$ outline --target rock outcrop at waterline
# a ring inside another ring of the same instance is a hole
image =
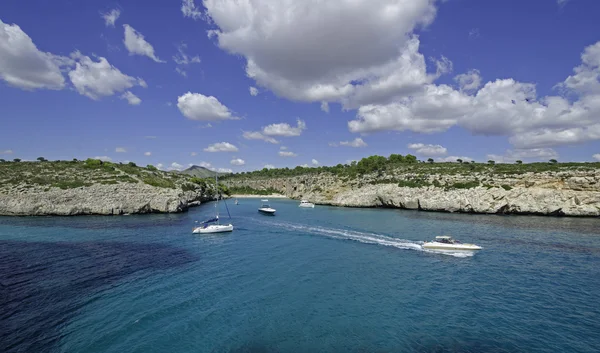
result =
[[[85,161],[78,161],[0,162],[0,215],[18,216],[41,215],[111,215],[157,213],[169,213],[186,211],[189,207],[214,198],[216,187],[213,179],[204,179],[177,173],[161,171],[150,165],[141,168],[133,163],[126,164],[105,162],[95,159],[89,159]]]
[[[20,216],[39,215],[58,215],[62,216],[75,215],[110,215],[160,213],[172,213],[185,211],[191,206],[198,205],[207,198],[200,192],[188,191],[184,192],[180,189],[173,189],[159,188],[143,184],[133,184],[105,185],[97,184],[90,186],[64,190],[55,188],[46,191],[38,189],[4,194],[0,192],[0,215]]]
[[[455,175],[429,175],[428,180],[435,180],[438,186],[411,187],[399,186],[403,183],[389,183],[385,181],[391,177],[395,180],[410,180],[415,176],[407,174],[381,177],[369,176],[354,180],[344,179],[328,173],[282,178],[261,179],[253,178],[227,180],[228,187],[247,187],[257,189],[275,189],[293,199],[306,199],[317,204],[352,207],[383,207],[430,211],[455,212],[490,214],[521,214],[563,216],[600,216],[600,172],[577,172],[566,173],[530,173],[506,176],[472,175],[467,176]],[[486,184],[464,188],[451,188],[458,183],[467,183],[475,178],[486,179]]]

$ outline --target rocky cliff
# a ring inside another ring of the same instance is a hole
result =
[[[206,200],[213,199],[214,187],[210,180],[205,180],[159,171],[154,168],[141,168],[134,165],[123,165],[111,163],[89,164],[82,162],[23,162],[19,163],[0,163],[0,215],[20,216],[35,215],[110,215],[181,212]]]
[[[403,172],[382,174],[373,174],[350,178],[329,173],[322,173],[289,177],[262,178],[258,177],[235,178],[224,181],[230,188],[243,187],[261,190],[274,189],[293,199],[306,199],[318,204],[354,207],[385,207],[431,211],[499,214],[526,214],[564,216],[600,216],[600,170],[592,170],[587,169],[555,172],[508,174],[502,175],[491,173],[468,173],[451,175],[410,173]]]
[[[169,213],[186,211],[189,207],[200,204],[206,197],[200,192],[186,191],[160,188],[142,184],[104,185],[98,184],[87,187],[82,187],[64,190],[53,188],[47,191],[39,189],[29,189],[22,192],[0,193],[0,215],[11,215],[15,216],[32,215],[110,215],[156,213]]]

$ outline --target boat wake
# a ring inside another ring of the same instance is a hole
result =
[[[475,254],[471,251],[442,250],[432,249],[426,249],[422,247],[423,241],[414,241],[392,237],[380,234],[363,232],[351,230],[332,228],[317,226],[309,226],[298,224],[283,222],[268,222],[270,226],[317,235],[324,236],[330,238],[344,240],[350,240],[368,244],[387,246],[405,250],[413,250],[446,255],[457,257],[470,257]]]

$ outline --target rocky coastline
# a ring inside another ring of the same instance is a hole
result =
[[[9,216],[41,216],[52,215],[61,216],[84,215],[114,215],[160,213],[174,213],[187,211],[189,207],[196,206],[213,198],[205,195],[201,192],[159,188],[143,184],[133,184],[105,185],[98,184],[87,187],[83,187],[64,190],[53,188],[47,191],[39,189],[34,189],[16,193],[0,193],[0,215]]]
[[[215,191],[214,179],[210,178],[205,179],[178,173],[160,171],[152,166],[140,167],[132,163],[125,164],[105,162],[95,159],[82,161],[5,162],[0,164],[0,216],[61,216],[84,215],[114,215],[185,212],[191,207],[199,205],[203,202],[214,199]]]
[[[415,176],[411,174],[381,175],[367,175],[355,180],[350,180],[326,173],[279,178],[239,178],[225,181],[229,188],[242,187],[257,189],[274,189],[293,199],[306,199],[316,204],[349,207],[380,207],[441,212],[458,212],[462,213],[594,217],[600,216],[600,173],[596,171],[572,171],[555,173],[527,173],[515,175],[428,175],[427,179],[437,185],[417,187],[402,186],[402,180],[412,180]],[[449,186],[471,182],[474,178],[486,180],[485,184],[463,188],[453,188]],[[399,182],[388,182],[392,179]]]

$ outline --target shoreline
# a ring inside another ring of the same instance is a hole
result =
[[[284,195],[280,194],[262,195],[239,194],[234,194],[229,196],[229,199],[237,198],[241,199],[252,198],[261,198],[270,199],[268,198],[275,199],[287,199],[288,197]]]

